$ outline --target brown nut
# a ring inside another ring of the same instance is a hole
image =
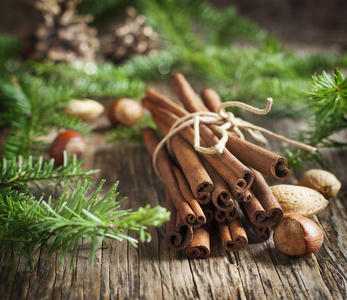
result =
[[[306,256],[318,250],[321,246],[323,242],[323,233],[319,226],[312,220],[302,216],[295,214],[288,216],[283,218],[280,222],[274,229],[273,239],[276,247],[279,251],[287,255],[301,257]]]
[[[320,212],[326,208],[329,203],[320,193],[310,188],[301,186],[285,184],[280,184],[269,187],[271,190],[278,203],[281,207],[283,211],[283,215],[286,216],[293,214],[298,214],[306,217],[310,217]]]
[[[53,142],[49,150],[50,157],[55,159],[55,165],[62,165],[64,162],[64,151],[71,155],[75,154],[79,160],[84,152],[85,148],[85,143],[83,137],[78,133],[72,130],[68,130],[59,134]]]
[[[108,117],[113,126],[122,125],[128,127],[130,127],[134,125],[142,118],[143,114],[143,108],[141,104],[137,101],[132,99],[126,98],[120,98],[112,103],[108,108]]]
[[[327,171],[319,169],[312,169],[305,172],[298,183],[299,185],[311,188],[317,191],[322,194],[325,198],[329,198],[333,197],[337,195],[341,188],[341,182],[337,179],[335,175]]]
[[[71,100],[70,100],[65,108],[65,113],[71,115],[75,116],[81,120],[85,121],[89,120],[93,120],[99,117],[104,111],[104,106],[98,102],[94,100],[90,99],[78,100],[73,99]]]

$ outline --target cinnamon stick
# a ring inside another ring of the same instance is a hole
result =
[[[199,157],[194,149],[179,135],[176,135],[172,137],[170,145],[173,152],[180,165],[183,172],[197,201],[202,205],[208,204],[211,198],[210,192],[213,188],[213,184],[212,180],[209,175],[204,168],[201,162]],[[152,114],[152,118],[156,124],[160,132],[164,135],[166,135],[170,129],[168,125],[163,122],[156,117],[156,114]],[[186,144],[181,147],[184,142]]]
[[[215,209],[214,216],[215,220],[219,223],[222,223],[226,221],[226,215],[224,211],[216,210]]]
[[[255,234],[259,241],[265,241],[269,239],[271,235],[271,226],[267,225],[269,224],[264,224],[258,225],[253,222],[250,218],[250,217],[245,210],[242,205],[240,205],[244,216],[250,226]]]
[[[264,242],[268,240],[270,238],[272,229],[271,228],[271,227],[267,225],[259,226],[258,226],[254,224],[250,223],[250,227],[251,227],[256,236],[259,241]]]
[[[170,214],[170,220],[166,224],[166,240],[169,247],[175,250],[181,250],[186,248],[189,244],[193,238],[193,229],[184,222],[179,214],[178,214],[167,189],[165,193],[166,197],[166,207]]]
[[[237,218],[232,221],[218,223],[219,230],[222,241],[223,247],[224,245],[225,250],[235,252],[240,250],[244,248],[248,243],[248,239],[245,231],[239,218]]]
[[[258,226],[273,226],[277,224],[281,220],[283,216],[283,212],[275,197],[273,195],[267,183],[261,173],[253,169],[252,170],[255,176],[250,191],[252,193],[252,197],[251,201],[242,203],[240,204],[249,217],[252,223]]]
[[[199,154],[208,160],[211,165],[215,168],[224,179],[233,189],[241,191],[247,190],[252,182],[253,178],[252,172],[237,159],[225,148],[221,154],[217,153],[212,155],[208,154],[200,153]],[[147,96],[142,101],[143,105],[151,112],[152,116],[156,114],[156,119],[165,123],[171,127],[175,121],[189,113],[172,101],[168,101],[166,97],[159,94],[153,91],[147,91]],[[200,124],[200,144],[204,147],[213,147],[219,141],[215,134],[206,126],[204,124]],[[192,145],[194,145],[194,131],[190,126],[181,130],[179,134],[187,140]]]
[[[213,202],[211,202],[206,205],[204,205],[203,204],[202,209],[204,213],[206,218],[206,222],[207,224],[211,224],[213,221],[215,217],[214,214],[215,208],[212,203]]]
[[[210,257],[210,226],[205,224],[200,227],[194,228],[193,231],[193,238],[189,245],[187,246],[186,251],[186,255],[190,258],[205,258]]]
[[[270,226],[276,225],[282,219],[283,215],[283,211],[273,194],[269,186],[264,178],[261,173],[252,168],[254,175],[254,180],[251,187],[251,190],[259,201],[261,205],[265,211],[265,218],[260,220],[261,223],[266,224]]]
[[[217,222],[224,222],[227,220],[231,221],[237,218],[238,216],[238,207],[236,206],[234,206],[233,209],[232,209],[228,211],[223,211],[216,209],[214,213],[214,217]]]
[[[241,202],[250,202],[252,198],[252,195],[250,191],[248,190],[244,192],[234,192],[232,196],[233,199],[240,203]]]
[[[171,140],[171,148],[184,174],[188,181],[192,191],[196,199],[199,200],[200,204],[206,204],[210,200],[209,193],[214,189],[214,184],[209,174],[206,170],[202,164],[200,159],[197,153],[188,142],[178,135],[174,135]],[[202,195],[207,195],[207,197],[201,196]]]
[[[251,191],[252,196],[251,201],[247,202],[240,203],[240,205],[249,217],[251,221],[253,224],[262,225],[262,221],[266,218],[266,212],[260,203],[257,197],[255,197],[254,193]]]
[[[217,112],[217,111],[219,107],[222,102],[219,95],[217,91],[211,88],[205,88],[201,93],[201,97],[204,104],[207,109],[212,112]]]
[[[173,170],[180,190],[183,197],[187,202],[193,211],[196,217],[197,222],[199,226],[206,223],[206,218],[202,209],[199,203],[198,202],[194,197],[194,196],[191,191],[188,183],[185,178],[183,174],[177,167],[173,166]]]
[[[231,197],[231,194],[229,189],[228,186],[224,180],[210,164],[204,159],[202,159],[202,163],[206,170],[210,176],[213,182],[214,186],[213,190],[211,192],[211,198],[213,203],[216,208],[222,211],[228,211],[232,209],[236,205]]]
[[[208,110],[202,102],[190,84],[186,79],[183,74],[179,73],[176,73],[172,78],[171,82],[174,89],[179,98],[183,104],[186,110],[190,112],[207,111],[209,111]]]
[[[196,226],[200,225],[193,211],[189,205],[185,200],[182,195],[172,169],[172,164],[169,156],[165,148],[161,148],[158,153],[157,160],[157,166],[160,173],[162,179],[164,183],[167,188],[173,202],[178,212],[186,224],[190,226]],[[143,129],[142,134],[142,138],[147,149],[152,157],[156,148],[159,143],[159,139],[154,130],[150,127]]]
[[[228,131],[228,139],[226,146],[230,152],[234,154],[238,159],[246,165],[251,167],[257,170],[266,176],[280,182],[285,181],[289,176],[290,171],[286,168],[287,162],[285,158],[257,145],[239,138],[234,132]],[[218,93],[212,89],[206,89],[202,91],[201,96],[205,104],[212,112],[216,112],[221,103],[221,100]]]
[[[208,111],[208,110],[199,98],[194,90],[190,84],[186,79],[182,73],[178,73],[173,76],[172,80],[172,84],[176,92],[184,106],[187,111],[191,113],[204,111]],[[209,125],[211,126],[204,125],[199,126],[204,128],[204,134],[210,133],[212,128],[212,137],[214,133],[214,135],[219,136],[220,134],[218,130],[216,125]],[[231,154],[230,158],[231,157],[238,168],[245,170],[243,167],[247,168],[237,159]],[[249,177],[250,181],[253,179]]]
[[[228,221],[232,221],[236,219],[239,215],[239,210],[238,206],[235,206],[232,210],[228,211],[225,212],[226,218]]]

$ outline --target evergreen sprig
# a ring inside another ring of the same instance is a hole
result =
[[[84,135],[92,129],[87,126],[81,121],[65,114],[63,109],[69,99],[71,99],[73,92],[69,86],[55,85],[42,78],[21,69],[18,73],[12,74],[12,79],[9,74],[0,78],[0,127],[9,127],[3,151],[3,155],[8,158],[20,155],[24,156],[28,153],[35,154],[39,154],[43,152],[48,143],[39,138],[47,135],[53,129],[59,129],[64,128],[78,131]]]
[[[5,61],[12,58],[16,57],[20,51],[21,45],[21,41],[19,37],[12,35],[4,34],[0,36],[0,64]]]
[[[332,138],[333,134],[347,128],[346,116],[347,110],[347,77],[343,77],[341,70],[336,69],[333,75],[323,71],[321,75],[313,74],[311,83],[312,89],[308,93],[308,100],[307,105],[312,112],[310,121],[308,120],[309,129],[298,132],[299,139],[305,143],[318,148],[331,147],[338,147],[347,146],[347,143],[339,142]],[[315,161],[323,166],[322,156],[321,152],[315,153],[311,153],[307,151],[299,150],[294,150],[292,153],[289,149],[289,166],[302,166],[302,162],[307,161]]]
[[[95,252],[106,239],[114,239],[118,241],[127,240],[136,247],[137,239],[129,236],[127,230],[138,234],[141,241],[150,240],[151,236],[146,230],[151,226],[159,226],[169,218],[169,213],[163,208],[159,206],[152,208],[148,205],[135,211],[121,209],[121,202],[126,199],[116,200],[118,195],[117,190],[118,183],[114,184],[104,195],[102,189],[104,181],[100,182],[91,196],[87,195],[93,184],[92,181],[86,180],[77,185],[70,194],[65,187],[62,195],[54,204],[50,197],[46,202],[42,198],[38,200],[31,196],[27,196],[9,187],[4,188],[0,194],[0,250],[5,256],[10,265],[13,273],[15,264],[15,254],[17,250],[27,258],[32,265],[34,259],[32,255],[34,249],[44,247],[48,248],[49,256],[61,249],[61,263],[65,260],[67,253],[71,255],[70,263],[71,267],[78,252],[78,247],[81,241],[90,242],[90,257],[92,263]]]
[[[83,161],[78,161],[75,155],[69,160],[65,151],[64,154],[64,161],[63,165],[56,167],[54,165],[54,159],[44,162],[43,157],[41,156],[37,158],[30,156],[25,160],[21,155],[12,159],[3,158],[2,164],[0,164],[0,192],[4,189],[9,187],[31,194],[31,186],[35,185],[40,191],[43,185],[60,186],[62,182],[67,181],[76,180],[80,178],[91,178],[89,176],[99,171],[97,170],[84,170],[82,167]]]
[[[347,77],[343,78],[342,72],[336,68],[333,76],[324,72],[320,75],[313,74],[312,90],[309,94],[315,106],[316,115],[316,119],[319,123],[324,125],[329,118],[332,119],[336,118],[340,119],[347,114]]]
[[[108,131],[107,133],[108,137],[107,142],[121,142],[121,145],[125,144],[126,142],[135,143],[142,141],[141,133],[144,128],[149,126],[155,128],[156,126],[154,122],[150,116],[146,114],[142,119],[141,121],[136,124],[132,127],[128,127],[122,126],[120,125],[113,129]]]

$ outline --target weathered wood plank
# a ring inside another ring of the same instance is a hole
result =
[[[60,251],[49,258],[45,248],[35,254],[34,271],[30,272],[25,258],[18,254],[14,280],[10,279],[9,265],[5,262],[0,271],[0,291],[1,299],[346,299],[347,295],[347,241],[345,237],[347,229],[347,175],[346,171],[347,153],[346,149],[326,150],[325,159],[336,175],[343,183],[342,192],[335,198],[331,199],[328,207],[317,216],[313,218],[324,231],[325,238],[322,248],[313,255],[303,258],[292,258],[278,252],[275,248],[272,239],[264,243],[258,243],[248,230],[250,242],[244,249],[236,253],[228,253],[223,249],[218,234],[211,237],[211,258],[202,260],[189,260],[183,251],[174,251],[169,249],[165,241],[165,225],[157,229],[149,229],[153,240],[149,243],[139,243],[137,249],[126,241],[120,242],[108,241],[108,245],[98,249],[93,266],[88,259],[90,244],[80,245],[76,261],[71,269],[68,264],[71,257],[68,253],[64,264],[60,264]],[[118,198],[129,197],[122,204],[122,208],[136,209],[147,204],[153,205],[165,205],[163,186],[160,179],[154,174],[150,157],[141,145],[125,145],[126,152],[122,151],[119,143],[105,144],[105,134],[98,130],[88,142],[92,145],[88,148],[86,168],[100,168],[100,172],[93,177],[98,181],[105,178],[104,192],[119,179]],[[279,133],[289,132],[287,125],[294,126],[292,122],[286,121],[282,123],[266,123],[268,127]],[[271,147],[278,151],[282,144],[271,140]],[[137,237],[131,232],[130,236]]]
[[[2,273],[1,280],[2,286],[1,290],[1,294],[8,299],[23,299],[27,297],[30,282],[32,273],[29,268],[28,261],[21,255],[17,254],[15,255],[15,259],[17,262],[13,279],[12,278],[12,274],[10,270],[10,266],[7,264],[4,265],[9,269],[6,269]],[[33,254],[34,262],[34,266],[33,273],[35,270],[36,262],[39,256],[38,254]]]
[[[57,254],[55,269],[55,279],[52,296],[53,299],[67,299],[70,297],[72,289],[74,288],[76,280],[76,264],[75,262],[71,268],[70,265],[71,255],[67,252],[63,262],[62,261],[62,254],[60,250]]]
[[[259,277],[265,294],[267,298],[282,299],[293,299],[293,295],[290,291],[286,291],[285,287],[276,267],[273,265],[273,261],[270,252],[269,248],[273,249],[274,245],[270,240],[265,243],[261,243],[251,244],[248,250],[250,254],[256,265],[257,272],[259,273]]]
[[[55,277],[56,254],[51,255],[53,256],[48,256],[48,252],[46,248],[42,248],[39,254],[39,258],[36,264],[34,272],[31,273],[30,282],[28,289],[28,293],[26,297],[29,299],[51,299]]]

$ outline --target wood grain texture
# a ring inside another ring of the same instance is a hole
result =
[[[155,229],[149,229],[153,240],[149,243],[139,243],[138,249],[126,242],[108,241],[108,247],[104,246],[97,251],[92,266],[88,257],[91,246],[81,242],[76,260],[71,269],[69,265],[71,257],[67,256],[63,264],[60,263],[61,252],[49,257],[45,248],[35,254],[34,270],[30,272],[25,258],[17,254],[17,262],[14,280],[11,280],[9,267],[5,262],[0,271],[0,298],[4,300],[9,299],[243,299],[347,299],[347,238],[347,175],[345,166],[347,162],[347,149],[334,149],[325,152],[325,158],[334,173],[342,182],[342,189],[338,196],[332,199],[326,209],[312,218],[323,230],[325,239],[322,247],[315,254],[302,258],[292,258],[280,253],[274,246],[272,239],[260,244],[248,228],[249,243],[244,249],[236,253],[226,252],[222,247],[220,237],[216,235],[211,237],[211,257],[207,259],[188,260],[184,252],[169,249],[165,241],[165,226]],[[88,141],[86,168],[99,168],[100,172],[95,175],[96,182],[105,178],[104,192],[119,179],[118,198],[129,197],[122,204],[123,208],[136,209],[147,204],[154,205],[165,205],[164,189],[160,180],[154,173],[149,155],[141,145],[126,145],[124,152],[118,143],[105,143],[106,136],[103,130],[97,130]],[[273,124],[269,120],[264,124],[278,133],[287,133],[287,123],[295,124],[288,119],[279,124]],[[271,147],[277,150],[282,146],[276,141],[270,140]]]

